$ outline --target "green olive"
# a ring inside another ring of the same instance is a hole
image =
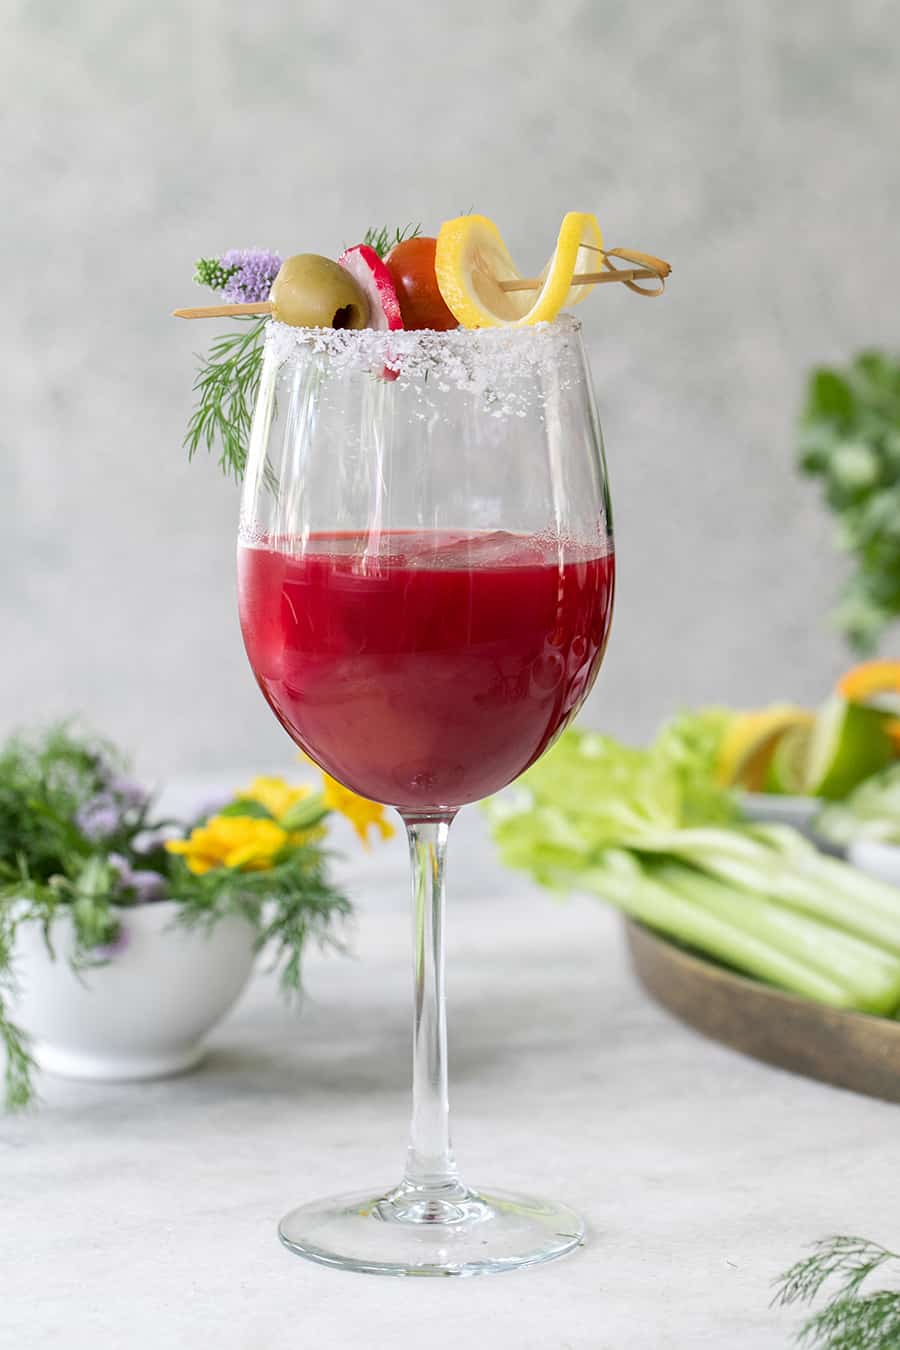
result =
[[[298,327],[319,327],[362,329],[368,322],[368,302],[363,291],[348,271],[329,258],[313,254],[300,254],[288,258],[282,265],[271,288],[270,298],[274,306],[274,317],[281,322]]]

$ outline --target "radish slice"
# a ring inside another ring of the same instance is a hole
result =
[[[344,251],[336,261],[347,270],[365,293],[370,305],[369,326],[378,331],[398,330],[404,328],[399,303],[391,275],[386,265],[372,248],[361,243]]]

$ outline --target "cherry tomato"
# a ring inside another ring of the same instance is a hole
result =
[[[394,246],[385,259],[397,293],[405,329],[433,329],[441,331],[458,327],[458,323],[441,296],[435,274],[435,257],[437,240],[433,237],[418,237],[408,239]]]

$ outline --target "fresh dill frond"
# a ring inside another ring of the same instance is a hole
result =
[[[382,260],[394,246],[407,240],[421,235],[422,228],[420,224],[408,224],[403,227],[392,230],[388,227],[374,228],[367,229],[362,242],[372,249]]]
[[[860,1237],[835,1236],[823,1239],[813,1244],[812,1254],[796,1263],[778,1281],[779,1290],[775,1301],[781,1305],[810,1301],[815,1298],[827,1280],[835,1277],[838,1281],[838,1294],[842,1297],[854,1296],[865,1279],[887,1261],[900,1258],[893,1252],[875,1243]]]
[[[805,1322],[800,1334],[800,1344],[812,1350],[896,1350],[900,1343],[900,1294],[890,1291],[879,1291],[865,1296],[834,1300]]]
[[[0,1040],[5,1054],[4,1087],[4,1098],[6,1109],[11,1112],[19,1111],[33,1104],[34,1098],[33,1078],[34,1062],[29,1052],[27,1039],[19,1027],[9,1019],[2,1004],[0,1004]]]
[[[33,1098],[32,1073],[34,1066],[25,1034],[9,1016],[7,1010],[7,997],[15,991],[12,966],[16,922],[13,916],[14,899],[0,899],[0,1044],[5,1052],[4,1093],[6,1109],[11,1111],[20,1110],[31,1104]]]
[[[811,1255],[795,1263],[776,1283],[775,1305],[782,1306],[813,1302],[830,1280],[835,1282],[829,1301],[802,1324],[796,1341],[810,1350],[895,1350],[900,1343],[900,1291],[882,1290],[862,1295],[860,1286],[876,1272],[890,1262],[900,1262],[900,1254],[861,1237],[835,1236],[815,1242]]]
[[[201,365],[193,386],[197,399],[184,441],[190,459],[203,444],[210,453],[218,443],[220,468],[240,481],[245,470],[253,412],[263,365],[263,335],[267,319],[253,320],[241,330],[216,338],[206,358],[201,358]]]
[[[327,855],[316,845],[294,847],[278,862],[261,872],[217,870],[198,875],[185,869],[171,880],[171,897],[179,902],[179,922],[189,927],[207,927],[229,913],[243,915],[258,929],[257,949],[269,951],[272,971],[278,971],[281,988],[287,996],[301,993],[301,965],[303,950],[311,939],[321,946],[343,951],[343,944],[334,927],[351,915],[351,906],[344,893],[327,878]]]

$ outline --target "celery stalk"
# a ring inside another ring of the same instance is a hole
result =
[[[836,1007],[857,1009],[859,1002],[855,992],[840,978],[825,973],[753,932],[749,925],[737,926],[705,906],[685,898],[669,887],[651,879],[637,866],[622,866],[623,854],[614,859],[612,851],[606,855],[606,864],[591,868],[573,879],[580,890],[586,888],[640,922],[681,942],[705,952],[732,966],[787,990]]]
[[[738,891],[733,887],[680,863],[663,862],[650,869],[653,879],[670,888],[683,898],[706,908],[724,921],[753,935],[829,978],[836,979],[852,992],[858,1009],[882,1014],[890,1013],[900,1006],[900,960],[867,941],[845,931],[779,904],[762,895]]]
[[[639,853],[670,855],[745,890],[757,892],[868,940],[900,957],[900,891],[866,876],[846,865],[804,849],[781,850],[754,838],[749,832],[715,829],[686,829],[667,831],[650,831],[626,845]]]

